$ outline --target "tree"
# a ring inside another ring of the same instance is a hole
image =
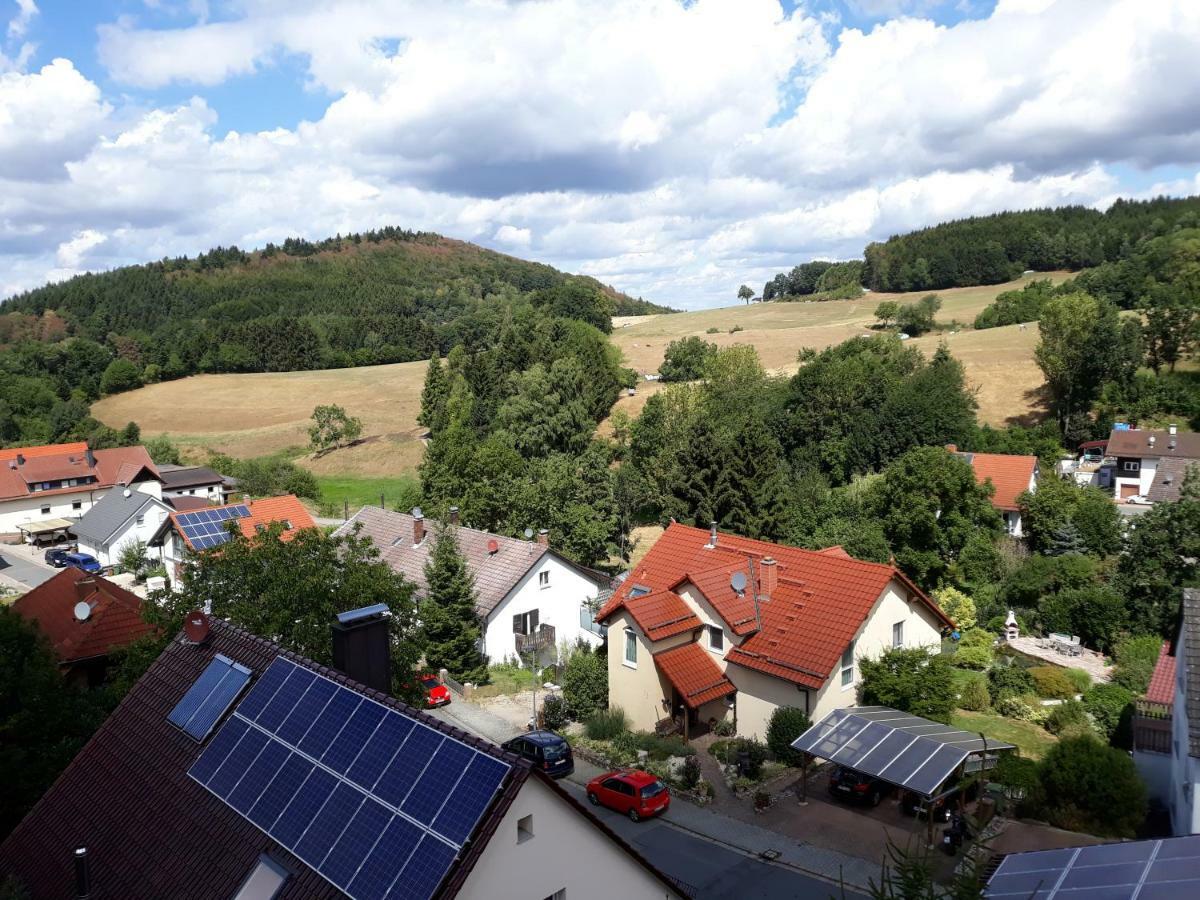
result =
[[[769,721],[766,738],[767,745],[775,759],[788,765],[797,766],[802,763],[803,753],[792,748],[792,743],[810,727],[811,721],[803,710],[796,707],[778,706],[773,711]]]
[[[1095,487],[1080,487],[1070,480],[1053,477],[1040,478],[1036,492],[1024,492],[1018,499],[1025,538],[1032,551],[1059,556],[1074,549],[1099,556],[1107,556],[1120,548],[1120,515],[1110,497]]]
[[[589,649],[581,649],[571,654],[563,671],[563,695],[574,718],[578,720],[586,720],[594,711],[606,708],[608,703],[608,678],[606,657]]]
[[[945,614],[954,622],[957,629],[962,633],[976,625],[976,607],[973,599],[962,591],[950,586],[945,586],[933,592],[933,598]]]
[[[140,578],[143,571],[149,564],[146,544],[139,540],[130,540],[120,547],[118,555],[118,563],[123,571],[131,573]]]
[[[434,547],[424,569],[427,593],[420,606],[424,652],[427,663],[436,669],[445,668],[456,679],[462,682],[484,683],[487,678],[487,661],[479,649],[483,627],[476,607],[477,599],[474,579],[460,551],[454,526],[441,524],[436,530]]]
[[[900,306],[896,316],[896,323],[900,330],[912,336],[917,336],[932,330],[936,327],[936,315],[942,304],[941,298],[935,294],[928,294],[915,303]]]
[[[178,446],[171,442],[167,435],[160,435],[144,440],[143,445],[153,461],[157,464],[170,464],[177,465],[181,464],[182,460]]]
[[[543,457],[553,452],[579,453],[588,445],[595,425],[582,398],[584,377],[582,369],[573,356],[557,359],[548,370],[538,363],[526,371],[510,378],[510,394],[496,413],[496,426],[512,435],[515,449],[526,457]]]
[[[709,364],[717,352],[717,346],[696,336],[691,336],[671,341],[668,345],[664,355],[664,360],[658,369],[663,382],[677,382],[697,380],[705,376]]]
[[[895,301],[882,301],[876,307],[874,314],[879,323],[882,328],[887,328],[895,321],[899,314],[900,310],[900,304]]]
[[[119,357],[108,364],[103,373],[100,383],[101,394],[108,395],[128,391],[141,387],[141,373],[137,366],[128,360]]]
[[[348,416],[344,408],[338,405],[317,405],[312,414],[313,424],[309,430],[311,448],[318,453],[325,452],[341,446],[343,442],[350,443],[361,436],[363,428],[361,420]]]
[[[944,656],[919,648],[898,648],[887,650],[877,659],[862,658],[858,661],[861,673],[859,700],[861,704],[886,706],[948,724],[957,696],[951,666]]]
[[[1174,297],[1160,296],[1154,298],[1153,304],[1147,312],[1144,334],[1148,363],[1157,376],[1164,365],[1173,373],[1177,363],[1193,351],[1197,338],[1197,308],[1179,303]]]
[[[993,646],[996,638],[992,633],[982,628],[970,628],[963,633],[952,659],[953,664],[959,667],[985,671],[991,664],[993,659]]]
[[[1146,792],[1129,754],[1102,744],[1094,737],[1086,734],[1065,737],[1050,748],[1038,768],[1048,820],[1058,827],[1104,836],[1134,837],[1144,820],[1147,808]]]
[[[1092,718],[1099,732],[1115,746],[1129,749],[1131,740],[1131,723],[1134,695],[1130,690],[1118,684],[1110,683],[1101,683],[1092,687],[1083,697],[1083,706]]]
[[[450,384],[439,357],[433,356],[429,361],[421,397],[421,404],[417,422],[433,433],[439,432],[446,425],[446,404],[449,398]]]
[[[738,298],[748,304],[753,297],[755,293],[752,288],[744,284],[739,287],[737,294]]]

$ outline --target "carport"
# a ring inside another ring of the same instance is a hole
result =
[[[927,809],[953,792],[958,781],[965,775],[994,767],[1000,754],[1015,751],[1015,746],[887,707],[869,706],[833,710],[793,742],[792,747],[812,757],[827,760],[884,781],[923,797]],[[932,838],[932,816],[928,815]],[[953,776],[954,784],[945,786]]]
[[[27,543],[35,544],[39,538],[45,535],[61,531],[67,536],[70,536],[70,530],[76,522],[60,518],[50,519],[18,524],[17,528],[24,535]]]

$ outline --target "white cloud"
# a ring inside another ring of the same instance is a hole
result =
[[[72,239],[59,245],[56,255],[58,264],[61,268],[73,270],[78,268],[89,251],[106,240],[106,236],[99,231],[89,229],[76,233]]]
[[[103,101],[98,87],[80,74],[68,60],[57,59],[36,73],[24,74],[17,72],[0,73],[0,176],[11,179],[43,180],[63,176],[63,163],[82,157],[94,143],[111,108]]]
[[[16,0],[17,14],[8,22],[7,31],[9,38],[18,39],[24,37],[28,30],[30,24],[39,11],[34,0]]]
[[[515,248],[528,248],[532,242],[532,231],[528,228],[519,228],[506,224],[499,227],[493,236],[493,240],[500,245]]]

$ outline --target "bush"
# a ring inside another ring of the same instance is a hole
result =
[[[614,752],[622,762],[636,760],[638,748],[636,736],[628,731],[621,731],[613,736],[610,741],[612,748]]]
[[[735,324],[734,326],[730,328],[728,333],[731,334],[737,333],[743,331],[743,326]]]
[[[565,700],[557,694],[552,694],[544,700],[542,707],[542,723],[545,728],[557,731],[562,729],[569,720],[569,711]]]
[[[988,673],[989,690],[994,703],[1005,697],[1016,696],[1033,692],[1034,688],[1034,682],[1026,669],[1017,665],[1002,665],[996,664]]]
[[[1155,635],[1138,635],[1125,638],[1117,643],[1114,653],[1117,668],[1113,676],[1113,682],[1137,694],[1144,693],[1148,686],[1162,646],[1162,639]]]
[[[1041,705],[1039,698],[1033,695],[1010,696],[1004,697],[996,703],[996,711],[1005,717],[1034,724],[1040,725],[1045,723],[1049,715],[1047,708]]]
[[[882,705],[945,723],[949,723],[949,716],[957,701],[952,669],[946,658],[940,655],[931,655],[923,648],[898,648],[885,651],[878,659],[861,659],[859,663],[862,678],[859,688],[859,700],[865,705]]]
[[[732,737],[735,733],[735,725],[732,719],[721,719],[714,725],[713,732],[719,737]]]
[[[720,332],[719,328],[715,326],[711,326],[706,329],[706,334],[716,334]]]
[[[636,749],[646,750],[652,759],[663,760],[673,756],[693,756],[696,750],[677,736],[662,737],[650,732],[637,732],[634,736],[636,744]]]
[[[608,676],[606,660],[599,655],[589,650],[581,650],[572,654],[567,662],[562,675],[563,696],[572,717],[585,721],[594,711],[602,709],[608,704]]]
[[[980,676],[973,677],[965,683],[960,693],[959,700],[959,706],[963,709],[973,711],[985,711],[991,706],[991,700],[986,679]]]
[[[585,735],[592,740],[612,740],[620,734],[628,731],[628,718],[621,707],[613,707],[606,710],[596,710],[585,722]]]
[[[1145,789],[1128,754],[1102,744],[1094,736],[1078,735],[1062,739],[1048,751],[1039,768],[1040,781],[1043,790],[1046,816],[1051,823],[1059,827],[1103,836],[1134,837],[1145,818],[1147,807]]]
[[[1007,792],[1019,799],[1022,807],[1032,812],[1041,809],[1043,796],[1038,765],[1033,759],[1017,756],[1014,752],[1001,755],[991,775],[991,780],[1004,786]]]
[[[791,744],[810,727],[811,721],[804,711],[795,707],[777,707],[772,714],[767,731],[767,746],[775,760],[791,766],[798,766],[802,764],[802,753],[793,749]]]
[[[933,592],[933,598],[941,609],[955,624],[956,628],[963,632],[975,626],[977,613],[975,602],[969,595],[953,587],[947,586]]]
[[[1046,719],[1045,728],[1053,734],[1058,735],[1077,729],[1091,729],[1091,722],[1082,703],[1075,700],[1068,700],[1063,703],[1052,708]]]
[[[1065,670],[1065,674],[1071,681],[1076,694],[1085,694],[1092,687],[1093,683],[1091,676],[1084,670],[1076,668],[1070,668]]]
[[[1056,699],[1072,699],[1076,693],[1073,681],[1062,668],[1051,665],[1032,667],[1028,672],[1033,681],[1037,694],[1042,697]]]
[[[718,349],[716,345],[695,336],[691,336],[669,342],[664,355],[664,360],[658,370],[663,382],[693,381],[703,377]]]
[[[724,740],[714,741],[709,750],[710,755],[724,764],[731,765],[737,765],[741,753],[748,753],[747,776],[752,779],[756,779],[760,776],[763,763],[766,761],[767,749],[765,744],[753,739],[741,738],[730,740]]]
[[[700,779],[701,771],[699,758],[693,755],[687,757],[684,762],[681,773],[681,780],[684,787],[688,789],[695,789]]]
[[[994,635],[990,632],[981,628],[972,628],[963,635],[955,650],[952,661],[955,666],[977,670],[984,670],[991,665],[994,655],[993,651]]]
[[[1131,727],[1132,703],[1134,695],[1128,689],[1116,684],[1098,684],[1083,697],[1083,706],[1095,721],[1097,729],[1104,737],[1117,746],[1129,746],[1131,735],[1127,734]]]

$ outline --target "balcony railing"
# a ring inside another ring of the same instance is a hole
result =
[[[1170,753],[1172,749],[1172,705],[1143,699],[1136,700],[1135,711],[1132,723],[1134,749],[1140,751]]]
[[[515,642],[515,647],[518,654],[532,652],[539,652],[547,647],[552,647],[556,645],[555,626],[547,624],[543,624],[530,634],[526,635],[518,633],[514,634]]]

